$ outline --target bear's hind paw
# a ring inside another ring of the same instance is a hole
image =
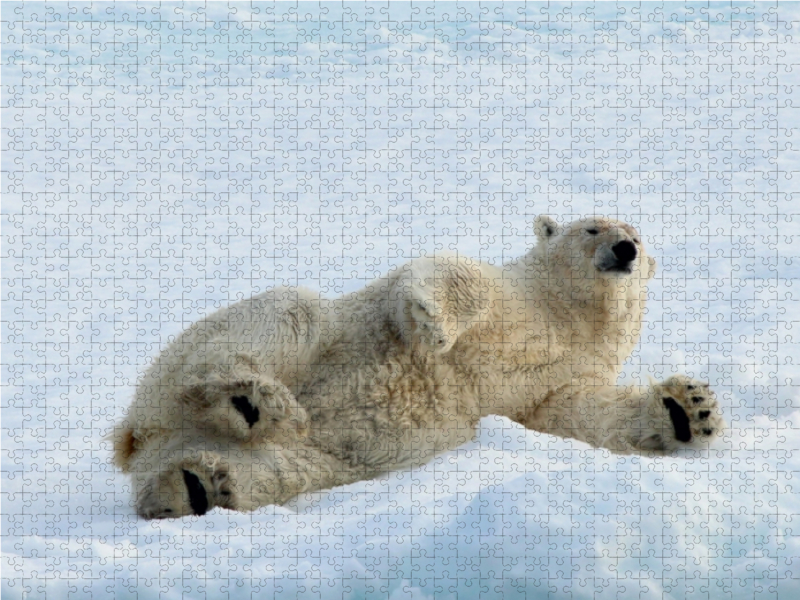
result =
[[[276,439],[288,436],[296,439],[304,437],[307,433],[308,419],[306,412],[297,402],[290,390],[278,382],[248,381],[239,381],[224,385],[207,385],[204,391],[205,396],[211,399],[201,413],[200,426],[216,435],[220,435],[242,442],[256,442],[268,439]]]
[[[215,506],[230,508],[230,504],[232,496],[229,470],[218,454],[204,451],[193,457],[185,458],[152,477],[145,485],[137,501],[137,514],[144,519],[178,518],[188,515],[203,515]]]

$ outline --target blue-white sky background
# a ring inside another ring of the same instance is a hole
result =
[[[800,598],[800,305],[800,5],[764,3],[565,3],[331,4],[3,2],[2,7],[2,598],[9,598],[454,598]],[[715,450],[672,458],[625,457],[523,429],[507,420],[487,417],[475,442],[420,468],[298,499],[291,505],[242,514],[216,510],[202,518],[145,523],[134,515],[127,480],[109,464],[110,448],[101,440],[129,404],[137,378],[162,345],[209,311],[278,284],[304,284],[331,296],[352,290],[410,257],[447,248],[495,262],[521,255],[534,243],[531,220],[542,212],[566,221],[591,213],[615,216],[637,225],[658,263],[640,348],[626,365],[623,380],[640,381],[683,372],[712,382],[732,429]]]

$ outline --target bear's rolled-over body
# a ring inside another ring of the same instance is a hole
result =
[[[473,438],[479,418],[491,414],[504,415],[532,429],[576,439],[620,452],[669,452],[681,447],[706,445],[725,427],[715,397],[705,384],[680,375],[645,387],[616,385],[623,364],[638,343],[648,282],[655,273],[655,260],[647,255],[636,229],[622,222],[593,216],[562,228],[548,216],[536,219],[537,245],[523,257],[499,268],[453,254],[413,260],[355,293],[328,300],[309,290],[278,288],[230,306],[194,324],[162,352],[140,381],[132,408],[113,434],[116,465],[132,475],[138,513],[147,519],[202,514],[216,505],[241,511],[284,502],[300,493],[349,483],[401,467],[418,465]]]

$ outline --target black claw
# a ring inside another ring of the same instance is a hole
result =
[[[691,431],[689,426],[690,422],[685,410],[680,406],[674,398],[670,397],[662,398],[664,405],[668,410],[674,427],[676,437],[679,441],[688,442],[692,439]]]
[[[244,417],[250,428],[259,420],[259,408],[252,405],[247,396],[235,396],[230,399],[234,406]]]
[[[208,510],[209,506],[207,494],[205,489],[197,476],[193,473],[183,469],[183,475],[189,496],[190,504],[194,514],[200,516],[204,515]]]
[[[714,430],[709,428],[705,428],[704,430],[703,428],[703,433],[708,436],[712,435],[714,432]]]
[[[704,398],[699,396],[694,396],[691,398],[694,403],[697,404],[703,401]]]
[[[705,420],[709,418],[710,414],[710,411],[700,411],[699,416],[699,417],[701,420]]]

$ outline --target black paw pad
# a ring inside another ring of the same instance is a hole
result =
[[[677,402],[673,397],[667,397],[662,399],[664,405],[668,410],[674,427],[676,438],[682,442],[689,442],[692,438],[689,419],[685,411]]]
[[[234,406],[244,417],[250,428],[259,420],[259,409],[251,404],[247,396],[235,396],[230,399]]]
[[[189,496],[190,505],[194,514],[199,516],[203,515],[208,511],[209,505],[207,494],[197,475],[187,470],[183,470],[183,475]]]

